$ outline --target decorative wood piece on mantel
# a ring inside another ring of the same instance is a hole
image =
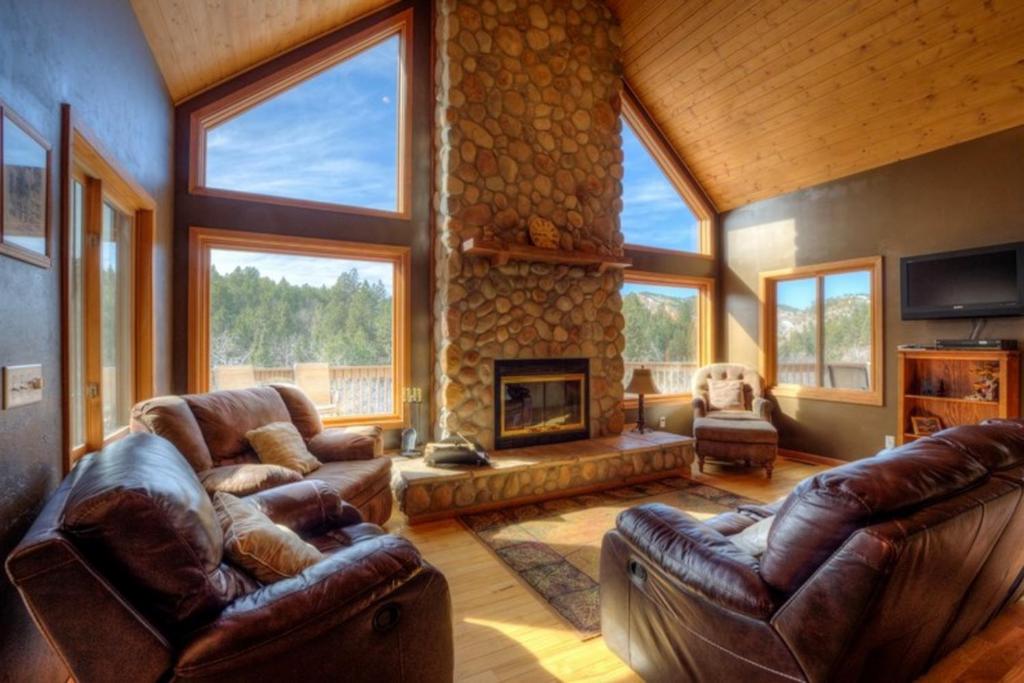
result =
[[[633,263],[632,259],[625,257],[616,257],[576,250],[572,251],[547,249],[528,245],[507,245],[500,242],[473,238],[465,240],[462,245],[462,253],[489,257],[493,265],[498,266],[504,265],[511,260],[552,263],[583,266],[596,266],[597,272],[602,273],[609,269],[623,269],[632,267]]]

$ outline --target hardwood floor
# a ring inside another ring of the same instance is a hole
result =
[[[601,638],[584,641],[457,521],[449,520],[409,527],[400,513],[395,513],[387,528],[410,539],[447,577],[452,591],[456,680],[465,683],[489,683],[504,681],[639,681],[638,677],[605,647]],[[949,681],[985,681],[1024,682],[1024,601],[1002,614],[993,624],[933,668],[922,680],[930,682]],[[781,458],[770,483],[760,471],[732,470],[709,465],[705,474],[694,474],[696,479],[767,503],[788,493],[799,480],[827,468]]]

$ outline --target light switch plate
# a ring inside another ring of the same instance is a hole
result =
[[[42,366],[38,364],[30,365],[8,366],[3,368],[3,406],[5,410],[16,407],[39,402],[42,400],[43,385]]]

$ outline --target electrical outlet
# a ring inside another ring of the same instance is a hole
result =
[[[885,435],[885,448],[890,449],[895,448],[895,436],[891,435]]]
[[[666,427],[666,418],[665,416],[661,416],[659,420],[659,428],[661,429],[665,429]]]

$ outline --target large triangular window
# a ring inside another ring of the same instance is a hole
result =
[[[294,70],[259,81],[241,94],[199,111],[195,121],[199,145],[192,189],[201,193],[239,195],[271,202],[304,203],[388,214],[407,214],[407,146],[404,133],[405,107],[408,102],[405,60],[409,22],[403,15],[388,21],[304,61]]]
[[[622,136],[623,162],[624,168],[621,223],[624,239],[628,247],[706,254],[710,253],[710,228],[713,212],[675,155],[663,141],[637,103],[628,94],[624,98]]]

